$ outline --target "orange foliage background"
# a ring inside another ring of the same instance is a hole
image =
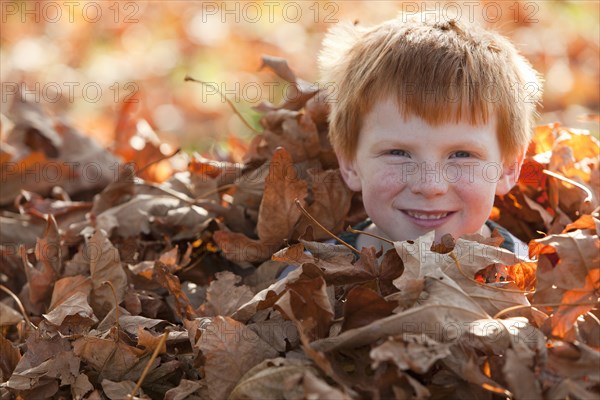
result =
[[[454,15],[459,9],[463,20],[473,19],[508,36],[546,79],[541,123],[559,121],[565,126],[588,129],[597,136],[600,124],[582,116],[599,110],[600,42],[600,5],[592,1],[553,2],[513,1],[454,2],[368,1],[230,2],[191,2],[175,1],[129,2],[75,2],[69,5],[58,2],[23,2],[2,2],[2,35],[0,39],[0,76],[2,83],[2,109],[4,113],[14,96],[11,91],[22,82],[29,88],[37,91],[42,104],[56,114],[68,115],[77,127],[107,145],[113,143],[116,122],[123,100],[134,93],[139,101],[135,106],[139,117],[144,118],[157,132],[162,142],[190,151],[197,150],[214,158],[231,158],[235,142],[225,140],[230,134],[247,142],[252,135],[221,97],[212,90],[183,80],[186,75],[216,84],[236,105],[244,117],[256,126],[259,116],[251,107],[264,99],[277,103],[287,86],[271,72],[259,69],[262,53],[286,58],[297,75],[311,82],[318,81],[316,61],[323,33],[337,21],[348,20],[370,25],[392,17],[400,10],[412,11],[425,5],[426,10],[439,10],[442,17]],[[102,94],[96,99],[95,89],[99,87]]]

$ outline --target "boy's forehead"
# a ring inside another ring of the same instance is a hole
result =
[[[460,105],[454,104],[449,104],[442,113],[427,112],[427,110],[423,113],[418,113],[413,110],[407,109],[398,98],[391,95],[384,95],[373,99],[366,110],[361,117],[362,121],[362,130],[374,126],[381,125],[384,121],[390,120],[392,116],[395,121],[401,120],[404,124],[427,125],[433,127],[445,125],[452,126],[462,126],[479,127],[496,126],[497,122],[496,114],[492,112],[487,118],[482,118],[480,114],[474,115],[468,110],[460,109]]]

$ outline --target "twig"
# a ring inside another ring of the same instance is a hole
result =
[[[118,317],[119,319],[118,308],[118,300],[116,295],[116,291],[112,283],[109,280],[101,282],[110,286],[115,300],[115,324],[114,324],[116,332],[116,338],[114,341],[115,344],[109,355],[105,360],[100,371],[100,375],[103,373],[107,365],[108,361],[112,359],[118,348],[118,344],[120,340],[119,328],[119,324]]]
[[[343,245],[351,250],[356,253],[360,255],[359,251],[351,245],[341,239],[337,236],[331,232],[316,220],[301,204],[297,197],[294,201],[296,205],[307,218],[308,218],[320,228],[330,236],[335,239]]]
[[[183,193],[178,192],[167,187],[152,183],[152,182],[143,181],[140,185],[154,188],[187,204],[201,207],[211,212],[218,213],[223,213],[227,210],[223,206],[213,201],[208,201],[199,197],[198,199],[194,199],[188,196]],[[228,185],[223,185],[221,189],[225,187]]]
[[[535,293],[535,290],[528,291],[513,289],[509,289],[499,288],[494,286],[490,286],[484,283],[478,281],[469,276],[463,271],[459,261],[454,252],[450,252],[449,255],[454,260],[457,267],[460,273],[466,278],[470,281],[478,285],[488,289],[493,290],[505,292],[517,293],[526,294],[530,294]]]
[[[350,226],[346,227],[346,231],[353,233],[357,233],[367,235],[385,242],[393,246],[394,242],[381,236],[371,233],[359,230],[354,229]]]
[[[217,193],[221,192],[220,191],[229,189],[236,186],[238,184],[232,183],[229,184],[226,184],[216,188],[203,193],[195,198],[198,199],[203,199],[210,195]]]
[[[555,172],[550,171],[546,169],[543,169],[542,172],[557,179],[564,181],[582,190],[586,193],[586,197],[583,202],[591,202],[593,195],[592,191],[584,185]]]
[[[586,314],[588,316],[598,325],[600,326],[600,319],[598,319],[598,317],[592,313],[588,311]]]
[[[191,205],[195,205],[196,201],[192,198],[188,196],[183,193],[178,192],[167,187],[161,186],[159,184],[155,184],[151,182],[144,181],[141,185],[151,187],[159,190],[165,193],[182,201]]]
[[[494,386],[490,384],[486,383],[482,383],[482,388],[489,391],[493,393],[504,395],[507,400],[511,400],[515,397],[514,396],[510,391],[505,389],[501,387]]]
[[[216,88],[213,87],[221,97],[223,99],[227,102],[234,112],[240,119],[244,124],[248,128],[256,133],[262,133],[256,129],[252,126],[249,123],[241,114],[237,109],[233,103],[220,91]],[[199,83],[205,86],[211,86],[209,83],[199,80],[193,78],[189,76],[184,77],[184,81],[190,81],[194,82]]]
[[[138,391],[147,375],[153,362],[156,358],[162,347],[166,341],[169,333],[169,331],[167,327],[158,344],[148,362],[133,390],[128,396],[129,400],[130,399],[134,398],[137,391]]]
[[[119,336],[118,332],[119,326],[119,320],[118,303],[118,299],[116,293],[116,291],[111,281],[106,280],[108,281],[103,281],[102,284],[106,284],[109,285],[112,291],[114,297],[115,303],[115,326],[117,330],[117,341],[119,340]]]
[[[583,302],[579,303],[543,303],[527,305],[518,305],[506,308],[500,311],[492,317],[495,319],[504,314],[509,312],[523,308],[551,307],[566,306],[572,306],[595,305],[599,305],[599,302]]]
[[[10,296],[16,303],[18,305],[19,309],[25,320],[32,328],[36,330],[38,329],[30,320],[27,315],[27,313],[22,303],[18,297],[9,289],[5,286],[1,284],[0,285],[0,289]]]
[[[182,268],[181,272],[185,273],[191,270],[201,263],[206,256],[206,254],[204,251],[191,265],[185,266],[187,267]]]
[[[148,163],[136,172],[138,175],[150,167],[150,166],[162,161],[170,158],[174,156],[181,151],[181,148],[177,148],[175,151],[170,154],[166,155],[163,155],[159,158]]]

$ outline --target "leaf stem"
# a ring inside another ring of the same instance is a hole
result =
[[[163,155],[157,159],[152,161],[151,161],[138,170],[137,169],[136,174],[140,174],[147,169],[152,165],[162,161],[170,158],[174,156],[181,151],[181,148],[176,148],[178,149],[174,150],[171,154]]]
[[[133,399],[137,391],[138,391],[147,375],[153,362],[159,354],[160,350],[165,343],[167,339],[169,332],[168,328],[167,328],[161,338],[149,360],[146,366],[136,384],[136,385],[132,391],[128,396],[129,399]]]
[[[241,114],[237,109],[233,103],[220,91],[215,87],[211,87],[216,90],[219,95],[227,102],[234,112],[240,119],[244,124],[247,127],[254,132],[260,134],[261,132],[256,129],[257,128],[252,127],[249,123]],[[199,83],[205,86],[212,86],[208,83],[188,76],[184,77],[184,81],[190,81],[194,82]]]
[[[1,284],[0,285],[0,290],[4,291],[7,294],[15,301],[19,308],[21,313],[23,316],[25,320],[32,328],[36,330],[38,329],[30,320],[27,315],[27,313],[22,303],[16,294],[15,294],[9,289],[5,286]]]
[[[586,314],[587,315],[599,326],[600,326],[600,319],[598,319],[598,317],[592,313],[588,311]]]
[[[294,201],[296,205],[307,218],[308,218],[320,228],[330,236],[354,252],[360,255],[360,252],[354,247],[341,239],[337,236],[331,232],[316,220],[301,204],[297,197]]]
[[[381,236],[371,233],[355,229],[350,226],[346,227],[346,231],[353,233],[357,233],[362,234],[378,239],[387,243],[393,246],[394,242]]]
[[[587,202],[591,202],[593,195],[592,191],[584,185],[580,183],[566,177],[558,173],[545,169],[543,169],[542,172],[557,179],[564,181],[582,190],[586,193],[586,198],[582,201]]]
[[[112,291],[115,302],[115,325],[114,323],[118,333],[119,327],[119,317],[118,304],[118,300],[114,286],[110,281],[107,280],[102,282],[102,284],[106,284],[109,285]],[[119,340],[119,336],[117,333],[117,341]]]
[[[544,303],[525,305],[518,305],[509,307],[500,311],[493,316],[494,319],[498,318],[499,316],[509,312],[523,308],[551,307],[568,306],[573,306],[594,305],[598,305],[598,302],[582,302],[578,303]]]
[[[206,197],[220,192],[220,191],[227,190],[238,185],[235,183],[229,183],[231,184],[226,184],[211,190],[207,191],[196,197],[196,199],[205,199]]]
[[[151,187],[159,190],[186,203],[191,205],[195,205],[196,201],[190,197],[183,193],[178,192],[167,187],[162,186],[158,184],[155,184],[151,182],[144,181],[141,185]]]

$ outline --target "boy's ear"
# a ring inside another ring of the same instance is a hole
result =
[[[516,184],[518,180],[522,164],[523,164],[525,153],[524,149],[515,159],[513,159],[512,163],[503,165],[502,174],[499,179],[496,186],[496,195],[506,195]]]
[[[361,181],[358,172],[356,168],[356,159],[349,160],[342,156],[338,156],[338,161],[341,174],[347,186],[352,190],[359,193],[362,189]]]

